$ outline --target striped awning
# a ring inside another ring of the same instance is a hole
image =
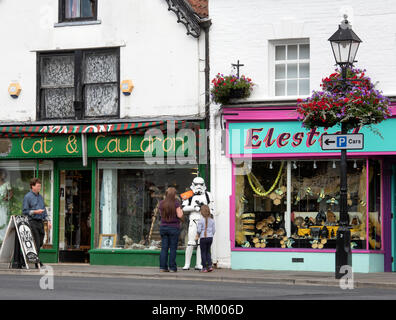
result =
[[[164,131],[173,129],[177,131],[181,129],[190,129],[195,130],[199,129],[199,122],[191,122],[183,120],[168,120],[166,121],[136,122],[121,123],[93,124],[42,125],[19,125],[8,126],[6,125],[0,126],[0,137],[15,137],[48,135],[71,134],[85,133],[90,134],[144,134],[148,129],[157,128],[164,132]]]

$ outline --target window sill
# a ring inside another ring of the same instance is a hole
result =
[[[77,26],[94,25],[101,24],[101,20],[92,20],[88,21],[78,21],[64,22],[56,23],[55,22],[54,27],[62,27],[73,26]]]

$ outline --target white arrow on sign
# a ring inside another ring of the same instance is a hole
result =
[[[341,150],[345,149],[350,150],[360,150],[364,148],[364,134],[323,134],[322,137],[321,146],[322,150]]]

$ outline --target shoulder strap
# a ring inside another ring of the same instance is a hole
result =
[[[207,202],[207,206],[208,205],[210,204],[210,199],[209,195],[207,191],[205,191],[206,198]]]

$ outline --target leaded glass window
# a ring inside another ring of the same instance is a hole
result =
[[[117,55],[112,52],[107,52],[103,53],[87,53],[84,57],[85,62],[84,73],[84,85],[85,107],[85,116],[90,117],[95,116],[112,115],[116,115],[118,111],[118,72],[117,68],[118,64],[117,59],[118,59]]]
[[[81,50],[77,50],[73,52],[56,54],[52,53],[48,54],[40,54],[39,58],[40,64],[38,107],[38,118],[43,119],[76,119],[98,117],[117,117],[119,114],[119,49]]]
[[[74,56],[70,54],[68,55],[61,55],[43,56],[41,59],[41,100],[41,104],[43,107],[40,114],[42,118],[52,119],[55,118],[70,118],[75,116],[73,102],[75,100],[74,91]]]

